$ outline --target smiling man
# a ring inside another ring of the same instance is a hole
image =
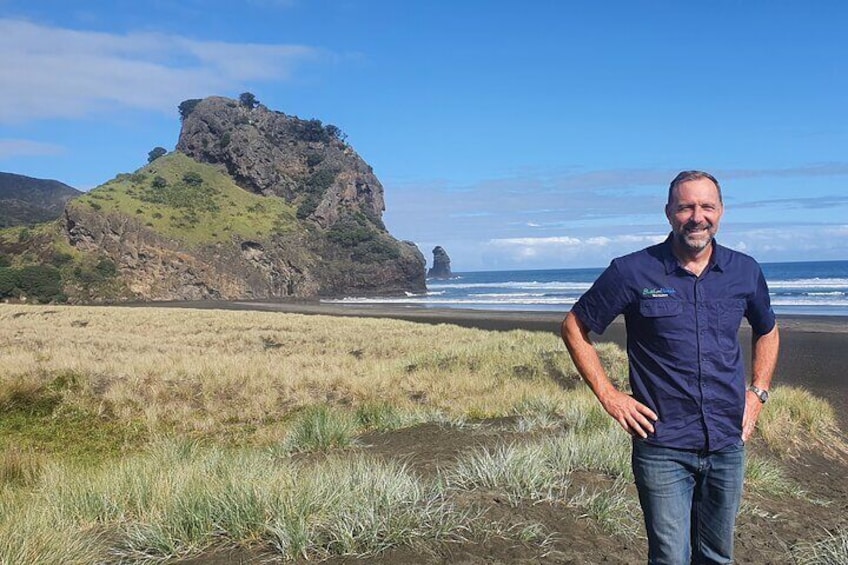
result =
[[[769,389],[778,354],[779,336],[766,282],[759,266],[752,258],[719,245],[715,239],[723,212],[721,189],[713,175],[699,171],[682,171],[670,184],[665,212],[672,230],[665,242],[614,260],[562,322],[562,336],[579,372],[607,411],[633,438],[632,466],[644,516],[649,545],[649,564],[732,563],[734,524],[741,499],[745,457],[744,444],[752,434]],[[619,314],[624,314],[632,396],[616,389],[607,377],[589,336],[590,331],[601,334]],[[737,333],[744,316],[750,323],[753,337],[751,381],[748,385]]]

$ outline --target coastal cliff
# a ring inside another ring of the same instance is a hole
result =
[[[384,189],[368,164],[354,151],[339,128],[273,111],[255,102],[212,97],[180,104],[182,127],[175,153],[151,154],[150,163],[132,173],[125,173],[69,202],[56,226],[41,228],[42,237],[33,238],[29,256],[63,258],[51,264],[61,275],[63,295],[71,302],[109,302],[131,300],[263,299],[418,292],[425,291],[425,259],[415,244],[396,240],[383,225]],[[16,236],[0,237],[0,254],[18,254],[11,267],[23,264]]]

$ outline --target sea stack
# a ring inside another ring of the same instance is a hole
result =
[[[436,246],[433,250],[433,265],[429,270],[427,274],[428,278],[442,279],[451,277],[450,259],[446,251],[440,246]]]

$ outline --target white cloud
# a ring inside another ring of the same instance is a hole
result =
[[[326,57],[326,53],[309,46],[244,44],[194,40],[175,35],[154,33],[115,34],[73,30],[42,25],[20,20],[0,19],[0,84],[0,123],[12,123],[45,118],[73,118],[88,115],[104,107],[116,106],[175,113],[177,104],[187,98],[242,88],[248,81],[283,81],[289,79],[298,65]]]
[[[484,244],[485,254],[490,258],[497,258],[498,262],[511,268],[545,268],[553,266],[599,266],[608,262],[613,258],[659,242],[664,240],[667,234],[654,234],[636,235],[628,234],[607,236],[579,237],[562,236],[548,237],[494,238]]]
[[[840,225],[836,226],[831,226],[824,228],[823,232],[826,236],[835,237],[848,237],[848,225]]]
[[[45,143],[28,140],[14,139],[0,139],[0,159],[5,159],[15,157],[59,155],[65,152],[66,148],[55,144]]]
[[[515,238],[510,238],[492,239],[489,243],[493,245],[507,247],[535,247],[558,246],[573,246],[581,244],[581,239],[563,236],[561,237],[537,237]]]
[[[845,259],[846,255],[844,242],[848,232],[848,225],[783,225],[779,227],[753,228],[740,228],[725,225],[718,240],[735,249],[751,255],[761,261],[769,262],[810,260],[811,256],[821,260],[832,259]]]

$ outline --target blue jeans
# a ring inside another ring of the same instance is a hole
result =
[[[714,452],[682,450],[652,446],[638,440],[633,441],[632,465],[647,532],[649,549],[649,564],[681,565],[688,564],[732,564],[734,527],[741,500],[745,462],[744,443],[740,440],[735,444]]]

